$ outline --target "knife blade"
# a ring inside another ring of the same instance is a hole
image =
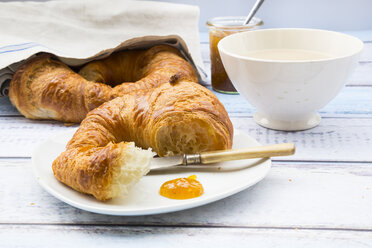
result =
[[[154,157],[151,161],[150,169],[152,170],[154,169],[167,168],[183,164],[183,159],[184,155],[175,155],[177,156],[163,157]]]
[[[181,165],[185,166],[215,163],[233,160],[247,159],[254,158],[263,158],[277,156],[282,156],[293,155],[295,152],[295,148],[294,144],[288,143],[282,143],[284,144],[279,144],[263,146],[251,147],[240,149],[225,150],[215,151],[203,152],[196,154],[187,154],[165,157],[157,157],[152,159],[150,167],[151,170],[155,169],[168,168]]]

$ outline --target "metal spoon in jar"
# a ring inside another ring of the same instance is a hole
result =
[[[261,6],[264,1],[265,0],[257,0],[255,4],[245,20],[243,24],[243,25],[247,25],[256,13]]]

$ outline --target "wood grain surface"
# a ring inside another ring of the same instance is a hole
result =
[[[225,199],[203,206],[183,211],[159,215],[128,217],[109,216],[90,213],[70,206],[53,197],[40,187],[32,172],[31,155],[38,143],[56,134],[76,127],[53,121],[39,121],[24,119],[10,103],[8,98],[0,98],[0,247],[94,247],[98,246],[117,247],[180,247],[240,247],[344,247],[372,247],[372,42],[365,39],[365,47],[356,70],[338,96],[320,111],[322,118],[320,125],[312,129],[300,132],[286,132],[270,130],[258,126],[252,119],[255,109],[239,95],[227,95],[216,93],[228,111],[235,128],[244,131],[263,144],[272,144],[286,142],[293,142],[297,147],[296,155],[289,157],[278,157],[273,160],[273,166],[268,176],[257,185]],[[201,47],[206,69],[210,67],[208,43],[202,39]]]
[[[297,247],[303,247],[307,248],[318,247],[336,248],[345,247],[370,247],[370,236],[368,232],[360,231],[310,230],[295,229],[239,228],[208,228],[162,227],[140,226],[131,227],[117,226],[105,226],[99,225],[95,226],[79,225],[4,225],[0,227],[0,240],[6,240],[14,247],[23,247],[25,243],[29,248],[50,247],[114,247],[210,247],[216,248],[255,247],[276,247],[280,248]],[[5,229],[6,232],[1,232]]]

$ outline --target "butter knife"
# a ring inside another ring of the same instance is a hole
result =
[[[152,159],[150,168],[151,170],[156,169],[167,168],[175,166],[188,166],[193,165],[208,164],[227,161],[244,159],[257,158],[263,158],[277,156],[282,156],[293,155],[295,152],[295,148],[294,144],[288,143],[282,143],[284,144],[279,144],[263,146],[252,147],[240,149],[213,151],[203,152],[196,154],[186,154],[167,157],[156,157]]]

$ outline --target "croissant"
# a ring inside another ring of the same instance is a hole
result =
[[[60,181],[78,191],[92,195],[98,199],[104,201],[126,193],[132,184],[138,180],[149,171],[149,162],[152,156],[147,149],[151,148],[160,156],[165,156],[184,153],[194,153],[203,151],[229,149],[232,147],[233,128],[224,106],[212,92],[198,84],[178,76],[172,82],[163,84],[151,90],[143,91],[135,91],[114,99],[89,112],[72,138],[68,143],[64,152],[54,161],[52,166],[55,177]],[[132,142],[143,149],[135,148]]]
[[[170,80],[172,76],[176,75],[197,83],[197,76],[192,66],[185,60],[177,49],[166,45],[161,45],[145,50],[122,51],[114,54],[103,60],[90,62],[77,73],[63,63],[54,59],[50,55],[44,54],[30,59],[17,70],[10,83],[9,96],[12,103],[25,117],[33,119],[52,119],[67,122],[80,123],[89,111],[110,100],[136,90],[150,89]]]

